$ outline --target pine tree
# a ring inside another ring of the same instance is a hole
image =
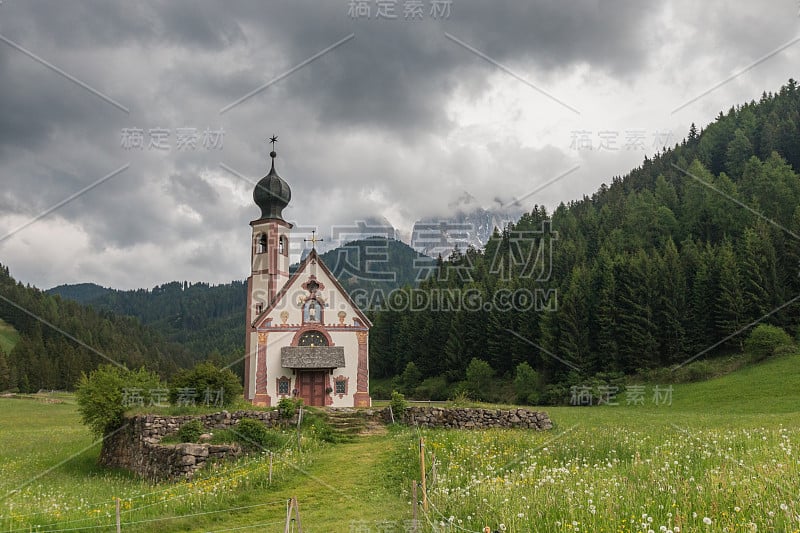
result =
[[[727,241],[718,249],[716,258],[719,283],[719,288],[715,311],[716,325],[719,331],[718,336],[722,338],[737,332],[745,325],[744,314],[744,298],[742,292],[741,279],[736,256],[729,241]],[[741,348],[741,338],[735,338],[730,341],[730,345],[737,345]]]
[[[775,251],[767,229],[764,225],[759,223],[755,228],[745,230],[742,245],[742,280],[745,316],[747,322],[758,319],[775,307],[775,297],[777,293],[777,279]]]
[[[734,133],[733,139],[728,144],[726,152],[726,162],[725,167],[728,174],[737,178],[742,175],[746,161],[753,155],[754,151],[751,141],[742,129],[737,128]]]
[[[595,352],[590,363],[589,371],[596,372],[609,369],[617,359],[618,355],[617,329],[616,282],[614,276],[614,265],[611,256],[605,249],[601,249],[594,266],[593,276],[594,312],[596,327],[593,337],[596,341]]]
[[[582,266],[576,266],[572,271],[566,292],[562,295],[558,315],[561,334],[559,338],[559,356],[580,368],[584,368],[590,363],[589,329],[589,315],[590,277],[587,269]]]
[[[651,259],[641,250],[635,254],[626,256],[618,262],[615,277],[619,282],[617,293],[618,321],[618,338],[626,340],[620,345],[618,366],[622,371],[629,372],[653,366],[657,360],[657,352],[658,346],[656,337],[655,310],[655,292],[653,286],[654,279]]]
[[[691,319],[687,329],[690,351],[696,353],[713,344],[716,339],[716,331],[715,308],[718,281],[714,267],[714,251],[707,246],[699,251],[698,262],[692,283],[691,298],[691,307],[689,315]]]
[[[661,365],[666,366],[680,361],[685,358],[686,335],[683,324],[687,309],[686,295],[687,287],[679,254],[674,243],[670,238],[665,245],[663,254],[658,263],[658,283],[661,288],[657,306],[656,320],[658,325],[657,334]]]

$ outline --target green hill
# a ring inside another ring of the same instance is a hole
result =
[[[0,389],[18,389],[25,393],[42,389],[72,389],[82,372],[87,372],[102,364],[113,362],[135,368],[144,365],[167,376],[179,369],[191,365],[195,359],[194,355],[175,343],[168,342],[156,331],[143,325],[136,319],[90,308],[19,283],[11,276],[7,267],[0,265],[0,326],[0,339],[8,345],[14,343],[0,365]]]
[[[673,398],[673,406],[680,411],[705,412],[712,411],[716,414],[787,413],[797,413],[800,409],[800,354],[777,356],[755,365],[745,367],[727,375],[706,381],[688,384],[674,385]]]
[[[97,300],[115,291],[93,283],[79,283],[81,284],[61,285],[52,288],[46,291],[47,293],[60,295],[63,298],[71,300],[83,304],[87,304]]]

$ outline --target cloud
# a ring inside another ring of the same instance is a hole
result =
[[[648,135],[665,124],[684,131],[690,114],[699,124],[712,119],[718,110],[776,87],[790,76],[792,49],[672,118],[669,107],[722,79],[747,58],[756,58],[789,39],[797,21],[794,2],[774,6],[767,17],[754,17],[762,8],[744,3],[652,5],[634,1],[597,2],[454,1],[448,18],[435,21],[426,10],[422,21],[403,21],[403,2],[397,1],[397,20],[376,20],[374,2],[370,19],[348,17],[348,1],[135,2],[6,2],[0,5],[0,33],[130,110],[128,114],[5,43],[0,43],[0,174],[0,231],[13,228],[125,164],[130,167],[0,245],[0,258],[19,278],[45,287],[65,282],[96,281],[119,287],[149,286],[167,280],[222,281],[246,275],[248,222],[259,214],[252,202],[252,185],[269,170],[267,136],[279,134],[277,169],[293,188],[293,201],[286,213],[304,231],[384,217],[407,233],[416,218],[447,215],[465,191],[485,208],[520,196],[579,163],[582,169],[528,199],[551,206],[595,191],[599,183],[636,165],[643,153],[610,154],[576,153],[569,148],[570,130],[647,127]],[[123,128],[168,129],[168,150],[127,150],[120,146]],[[177,129],[224,130],[223,146],[177,150]],[[222,114],[219,110],[352,34],[351,39]],[[515,72],[516,78],[446,37],[445,31]],[[517,79],[521,78],[580,109],[578,116]],[[59,260],[49,261],[39,239],[59,241]],[[221,163],[241,174],[244,180],[223,169]]]

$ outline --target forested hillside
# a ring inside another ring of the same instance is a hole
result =
[[[46,291],[102,311],[133,317],[157,331],[170,341],[180,344],[197,360],[212,356],[223,362],[232,362],[240,359],[244,353],[246,290],[246,282],[239,281],[218,285],[174,281],[153,288],[124,291],[105,288],[91,283],[58,286]],[[388,293],[392,290],[414,282],[418,266],[414,262],[422,256],[402,242],[383,238],[369,238],[351,242],[321,255],[323,260],[350,293],[355,291]]]
[[[7,267],[0,265],[0,318],[15,328],[20,337],[9,354],[0,350],[0,390],[16,389],[27,392],[43,389],[71,389],[82,372],[92,370],[99,364],[115,361],[133,368],[144,365],[167,376],[180,368],[192,365],[192,356],[180,345],[166,342],[161,335],[149,328],[142,326],[136,319],[98,311],[18,283],[12,278]]]
[[[204,283],[191,283],[174,281],[153,288],[124,291],[102,288],[92,284],[66,285],[55,287],[47,292],[91,306],[96,309],[133,317],[158,331],[169,340],[180,344],[197,358],[203,358],[215,352],[223,358],[231,360],[243,356],[244,344],[244,308],[246,300],[246,283],[239,281],[214,286]]]
[[[545,385],[573,383],[592,375],[679,365],[688,359],[739,349],[744,334],[734,335],[751,322],[764,318],[795,333],[798,323],[798,304],[777,308],[800,294],[800,115],[800,90],[792,79],[780,91],[722,113],[700,132],[693,125],[684,141],[650,159],[624,177],[615,177],[590,197],[558,206],[552,214],[539,206],[491,238],[484,251],[471,250],[455,254],[443,264],[438,276],[421,285],[425,291],[472,291],[490,305],[454,311],[385,309],[375,314],[371,338],[372,376],[394,376],[413,362],[422,377],[441,376],[450,383],[463,379],[472,358],[485,359],[497,374],[509,376],[522,361],[536,369]],[[500,293],[539,295],[539,310],[523,301],[510,308],[496,305],[493,299]]]

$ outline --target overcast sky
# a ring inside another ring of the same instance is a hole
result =
[[[277,169],[292,188],[292,201],[284,216],[299,227],[298,240],[313,226],[328,237],[332,226],[347,226],[371,217],[384,217],[406,234],[416,218],[446,216],[467,193],[477,205],[492,209],[521,197],[526,210],[536,203],[551,207],[587,194],[641,163],[644,155],[683,139],[692,121],[705,126],[722,110],[775,90],[799,72],[798,0],[760,2],[524,1],[306,1],[146,2],[1,0],[0,17],[0,259],[17,279],[44,288],[64,283],[93,282],[117,288],[150,287],[173,279],[222,283],[248,276],[250,222],[260,214],[252,199],[253,184],[269,170],[269,135],[279,135]]]

